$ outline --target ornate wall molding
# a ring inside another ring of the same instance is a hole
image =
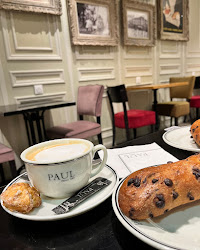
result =
[[[54,69],[50,70],[36,70],[16,71],[10,71],[12,86],[15,87],[32,86],[38,84],[43,84],[41,85],[48,84],[60,84],[65,83],[64,76],[64,70],[58,69]]]
[[[103,68],[104,67],[100,68],[78,68],[78,78],[79,82],[88,81],[98,81],[103,80],[114,79],[115,77],[115,68],[113,67]]]
[[[8,10],[25,11],[27,12],[44,13],[56,15],[61,15],[62,13],[62,8],[60,0],[42,0],[38,1],[32,0],[0,0],[0,9]]]
[[[6,13],[2,11],[1,19],[3,30],[3,35],[6,52],[7,60],[28,60],[32,61],[37,60],[60,60],[62,59],[61,54],[60,42],[59,31],[57,21],[55,17],[49,17],[47,14],[45,17],[45,25],[47,25],[47,33],[46,38],[48,42],[48,46],[31,46],[27,44],[24,42],[23,46],[19,44],[19,42],[17,38],[17,32],[18,32],[15,27],[15,18],[13,17],[14,13],[9,13],[10,19],[6,18]],[[53,22],[50,21],[50,18],[53,18]],[[54,35],[52,36],[51,34],[53,31]]]

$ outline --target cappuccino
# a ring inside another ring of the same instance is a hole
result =
[[[89,182],[90,178],[98,174],[105,166],[107,159],[107,149],[102,145],[93,145],[93,143],[87,140],[74,138],[70,138],[66,139],[60,139],[43,142],[30,147],[24,150],[21,154],[21,159],[24,161],[29,180],[34,187],[42,194],[54,198],[64,198],[69,197],[82,188]],[[93,165],[93,157],[98,150],[103,150],[104,156],[103,160],[98,163]]]
[[[73,140],[74,141],[70,141],[67,143],[52,143],[42,147],[35,148],[31,151],[27,153],[25,157],[28,160],[42,163],[47,161],[50,162],[59,162],[68,160],[77,157],[77,155],[81,155],[87,152],[90,148],[90,147],[87,143],[79,141]]]

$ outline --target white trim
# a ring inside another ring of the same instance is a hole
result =
[[[125,76],[126,78],[130,78],[138,76],[152,76],[153,72],[152,74],[152,66],[143,65],[141,66],[127,66],[125,69]]]
[[[181,67],[180,69],[181,65],[179,64],[164,64],[160,65],[160,75],[167,75],[180,74],[181,72]]]
[[[37,70],[17,71],[10,71],[11,80],[12,84],[13,87],[32,86],[38,84],[43,84],[41,85],[48,84],[60,84],[65,83],[64,76],[64,71],[60,69],[55,69],[53,70]],[[53,75],[55,76],[54,79],[48,78],[48,76],[52,76]],[[37,75],[37,78],[31,79],[31,77],[36,77]],[[23,76],[26,79],[24,80],[23,81]]]
[[[53,19],[53,23],[55,31],[53,38],[55,39],[55,46],[56,50],[54,53],[56,54],[51,53],[47,54],[42,54],[40,53],[39,52],[44,51],[49,50],[53,52],[53,45],[52,48],[45,48],[47,47],[41,48],[35,47],[19,47],[17,46],[17,42],[15,40],[16,38],[13,32],[12,34],[13,38],[15,47],[15,51],[25,51],[23,52],[30,51],[34,51],[34,52],[38,51],[38,52],[38,53],[13,53],[11,47],[10,39],[9,37],[7,20],[5,14],[6,13],[2,11],[1,19],[2,25],[3,36],[5,47],[6,52],[7,60],[32,60],[30,61],[37,60],[62,60],[61,54],[60,43],[59,35],[59,31],[57,23],[57,18],[56,20],[55,16],[50,15]],[[9,12],[10,18],[12,21],[12,12]],[[16,30],[12,29],[14,33],[15,31]],[[49,29],[50,27],[50,22],[49,24]],[[49,36],[50,34],[50,29],[49,31]]]
[[[114,51],[113,53],[114,48],[108,47],[103,47],[103,46],[96,48],[98,47],[90,46],[76,46],[75,49],[75,56],[76,60],[113,60],[114,58]]]
[[[113,67],[110,67],[106,68],[78,68],[78,78],[79,82],[88,81],[98,81],[102,80],[115,79],[115,68]]]
[[[123,55],[124,59],[128,60],[133,59],[148,59],[146,58],[150,59],[152,56],[152,48],[146,47],[137,47],[127,46],[123,48]]]
[[[46,94],[38,96],[31,95],[27,96],[19,97],[14,97],[16,104],[23,106],[24,105],[31,105],[31,106],[41,102],[44,103],[44,102],[47,103],[51,102],[56,99],[58,101],[62,101],[66,99],[66,92],[57,92],[59,93],[51,94]]]

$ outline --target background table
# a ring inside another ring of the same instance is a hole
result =
[[[44,117],[44,112],[47,110],[57,108],[72,106],[76,104],[75,102],[59,101],[53,101],[55,102],[47,103],[42,103],[34,105],[28,106],[20,106],[16,104],[10,105],[0,106],[0,116],[10,116],[15,115],[22,114],[24,118],[29,145],[33,145],[37,143],[37,142],[41,142],[45,140],[46,138],[45,128]],[[34,127],[34,123],[35,121],[35,125]]]
[[[170,88],[174,87],[185,86],[189,84],[188,82],[179,82],[175,83],[170,83],[158,84],[140,85],[127,85],[126,87],[127,91],[144,90],[152,90],[153,92],[154,99],[153,100],[153,110],[155,111],[156,115],[156,129],[160,128],[159,127],[159,120],[156,108],[157,102],[158,104],[157,97],[157,90],[163,88]]]
[[[116,217],[112,208],[111,197],[108,198],[108,199],[95,208],[84,214],[68,219],[57,221],[42,222],[22,220],[6,213],[1,206],[0,211],[0,219],[1,223],[0,232],[0,245],[1,249],[74,249],[90,249],[99,250],[138,249],[154,249],[138,239],[128,231],[125,228]],[[167,151],[179,159],[183,159],[194,153],[174,148],[166,144],[162,139],[162,135],[165,131],[159,131],[152,134],[147,135],[122,144],[119,146],[136,145],[142,145],[155,142]]]

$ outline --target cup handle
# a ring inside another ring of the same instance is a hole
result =
[[[103,150],[104,154],[103,159],[100,163],[96,164],[95,165],[95,169],[93,164],[92,169],[92,170],[90,178],[96,175],[102,170],[105,165],[107,161],[107,150],[105,146],[100,144],[99,145],[95,145],[93,148],[93,158],[95,153],[96,152],[100,150]]]

